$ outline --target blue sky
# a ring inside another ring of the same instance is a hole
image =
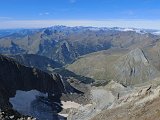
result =
[[[21,27],[42,27],[60,24],[65,25],[72,25],[74,26],[79,25],[107,26],[115,26],[134,27],[155,28],[159,28],[158,23],[160,26],[160,0],[0,0],[0,28],[5,28],[14,27],[12,28]],[[140,24],[136,26],[132,23]],[[142,21],[145,21],[143,26]]]

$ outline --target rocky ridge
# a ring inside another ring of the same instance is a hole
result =
[[[114,102],[113,103],[109,108],[104,110],[93,118],[90,118],[90,120],[99,120],[97,119],[106,120],[110,119],[113,120],[129,120],[127,119],[136,120],[152,120],[150,119],[158,120],[159,118],[159,99],[160,93],[159,78],[157,78],[151,82],[146,83],[142,85],[140,85],[136,87],[128,94],[126,94],[122,96]]]
[[[1,98],[0,105],[1,108],[11,107],[11,103],[10,105],[9,100],[10,97],[14,97],[16,93],[16,90],[28,91],[34,89],[44,93],[54,93],[57,98],[58,99],[65,90],[62,82],[59,76],[57,75],[50,75],[37,69],[33,68],[26,67],[16,62],[12,59],[2,55],[0,55],[0,67],[1,65],[0,74],[0,80],[1,84],[0,85],[0,94]]]
[[[131,88],[129,87],[126,88],[121,85],[120,84],[113,81],[112,81],[107,85],[103,87],[101,87],[91,88],[93,89],[91,93],[93,94],[94,90],[102,92],[101,97],[103,99],[97,99],[93,98],[94,102],[92,102],[86,106],[82,106],[76,109],[71,110],[69,115],[67,119],[70,120],[121,120],[129,120],[127,119],[136,120],[148,120],[153,119],[158,120],[159,118],[159,108],[158,103],[159,105],[160,88],[159,83],[160,85],[159,78],[157,78],[153,80]],[[109,98],[107,93],[109,93],[109,91],[111,96]],[[99,93],[95,96],[99,97]],[[103,91],[105,92],[104,96],[102,90]],[[107,95],[107,98],[105,98],[105,95]],[[113,95],[113,99],[111,99],[112,97]],[[107,100],[108,102],[105,101]]]

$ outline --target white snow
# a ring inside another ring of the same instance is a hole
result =
[[[68,114],[57,114],[64,117],[68,117]]]
[[[73,108],[77,108],[81,106],[81,105],[75,102],[69,101],[64,102],[66,101],[62,101],[62,106],[64,109]]]

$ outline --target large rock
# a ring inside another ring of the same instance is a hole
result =
[[[0,120],[36,120],[36,118],[31,117],[22,115],[16,111],[11,109],[9,109],[2,111],[0,109]]]

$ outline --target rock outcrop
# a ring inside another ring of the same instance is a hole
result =
[[[143,86],[136,87],[128,94],[126,94],[122,96],[117,100],[113,102],[113,103],[109,108],[102,111],[97,115],[89,120],[159,120],[160,110],[159,111],[160,97],[160,87],[159,85],[160,81],[158,77],[157,80],[150,81],[150,82]]]
[[[11,109],[7,109],[9,110],[0,111],[0,120],[36,120],[36,118],[31,117],[22,115],[16,111]]]
[[[120,97],[124,92],[126,95],[126,91],[128,91],[128,88],[126,88],[120,84],[114,81],[110,81],[106,86],[96,87],[92,87],[91,91],[90,92],[91,96],[90,100],[91,98],[90,104],[88,104],[84,106],[80,106],[79,108],[70,110],[69,116],[66,118],[69,120],[89,120],[95,116],[100,113],[105,109],[107,109],[115,102],[117,98],[117,94],[120,93]]]

